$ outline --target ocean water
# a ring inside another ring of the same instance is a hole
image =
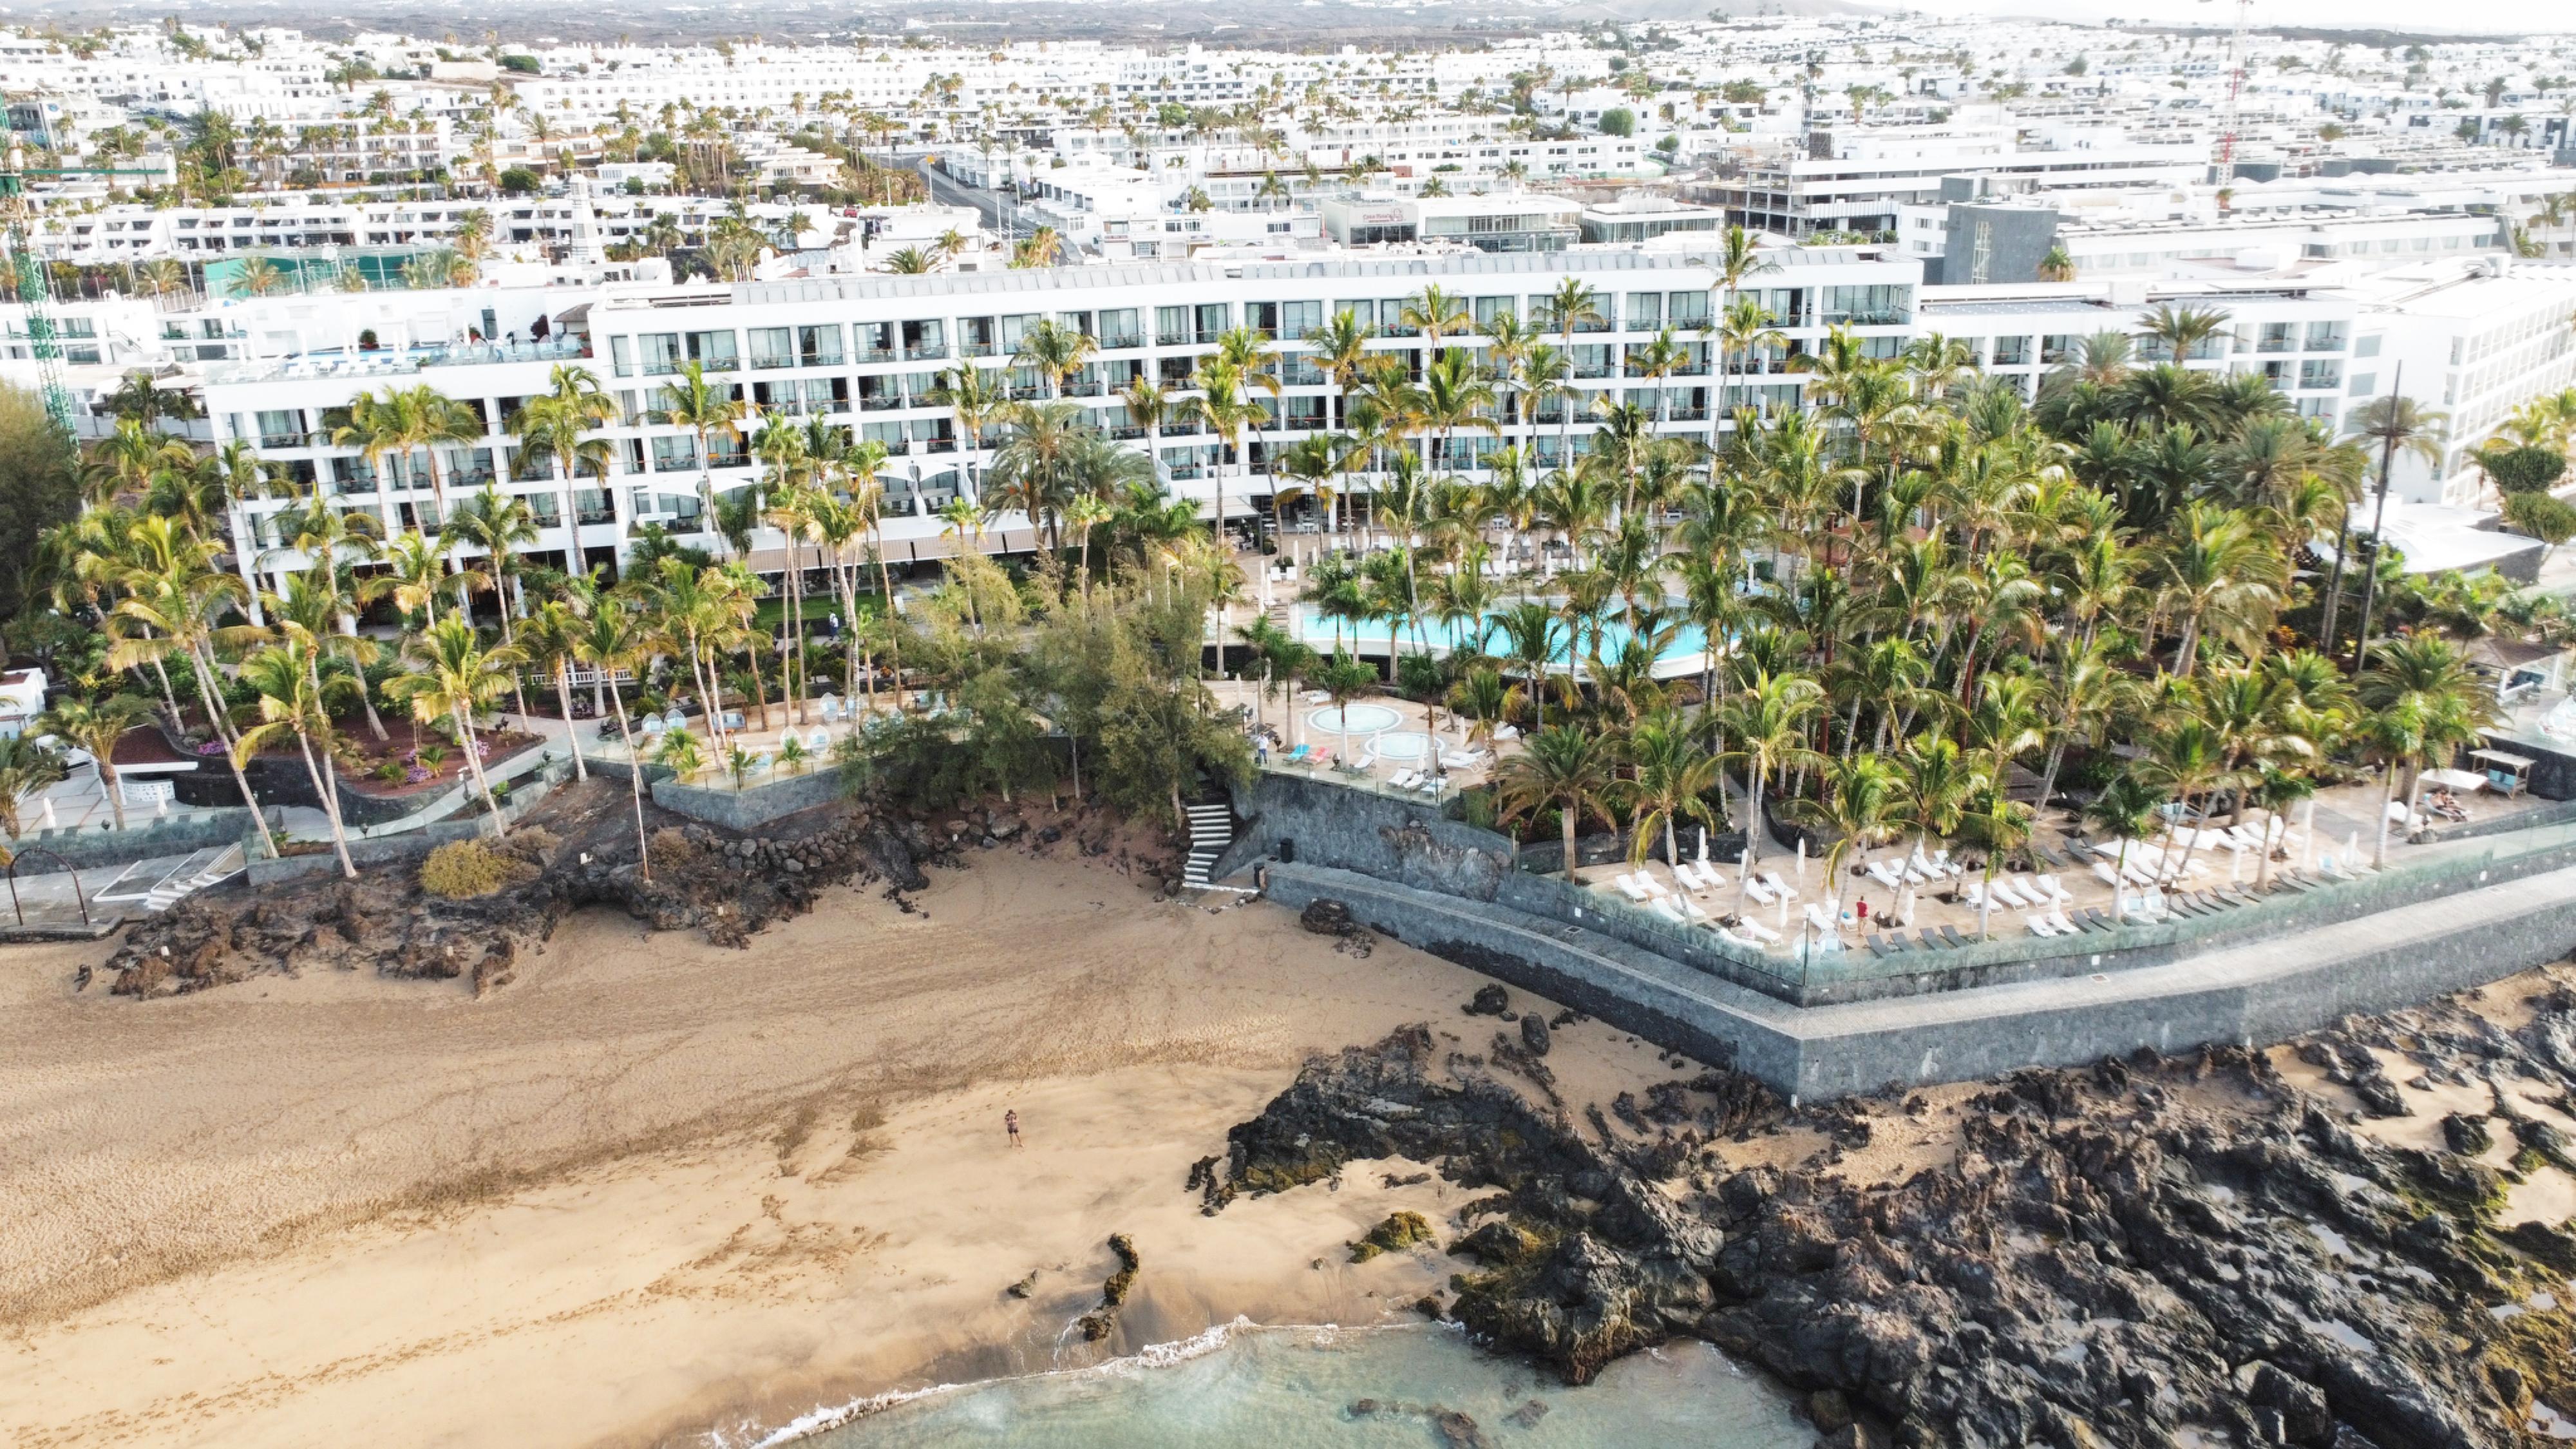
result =
[[[1258,1328],[1238,1323],[1185,1342],[1088,1369],[931,1390],[879,1406],[832,1427],[816,1427],[838,1416],[824,1413],[768,1441],[816,1449],[926,1449],[930,1446],[987,1446],[991,1449],[1158,1449],[1162,1446],[1257,1445],[1288,1449],[1433,1449],[1479,1441],[1503,1449],[1608,1449],[1614,1446],[1692,1445],[1697,1449],[1809,1449],[1816,1431],[1791,1414],[1785,1395],[1707,1345],[1688,1340],[1618,1362],[1594,1384],[1574,1389],[1522,1365],[1481,1354],[1453,1329],[1429,1325],[1360,1329]],[[1460,1437],[1461,1422],[1442,1413],[1470,1418],[1475,1437]],[[1362,1400],[1375,1400],[1374,1411],[1353,1412]]]

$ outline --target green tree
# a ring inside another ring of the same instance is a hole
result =
[[[1509,821],[1531,818],[1551,808],[1558,814],[1561,833],[1562,867],[1568,883],[1577,881],[1576,838],[1580,821],[1588,817],[1607,820],[1615,781],[1615,757],[1608,743],[1601,737],[1571,725],[1559,725],[1526,737],[1522,750],[1503,760],[1494,772],[1499,818]]]

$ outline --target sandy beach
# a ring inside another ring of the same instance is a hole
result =
[[[267,978],[148,1004],[70,988],[97,946],[0,954],[0,1440],[16,1445],[683,1444],[746,1439],[809,1410],[873,1392],[1093,1360],[1232,1320],[1358,1323],[1391,1317],[1448,1271],[1429,1249],[1349,1266],[1343,1246],[1397,1207],[1455,1209],[1440,1181],[1390,1188],[1376,1171],[1204,1217],[1183,1182],[1308,1056],[1424,1019],[1476,1049],[1495,1024],[1458,1013],[1482,978],[1393,943],[1355,957],[1274,907],[1160,905],[1105,863],[987,851],[916,898],[922,915],[851,888],[736,952],[586,912],[483,1001],[457,983],[397,982],[345,971]],[[1590,1022],[1562,1031],[1550,1062],[1575,1105],[1664,1076],[1653,1049]],[[1111,1232],[1132,1234],[1145,1264],[1116,1336],[1088,1346],[1066,1327],[1097,1300]],[[1006,1146],[1004,1110],[1026,1124],[1026,1149]],[[1035,1270],[1028,1299],[1005,1291]]]

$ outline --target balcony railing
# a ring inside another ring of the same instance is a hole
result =
[[[1122,350],[1138,348],[1144,346],[1144,339],[1142,333],[1103,334],[1098,343],[1100,350]]]
[[[581,509],[575,514],[578,524],[587,526],[614,522],[617,516],[612,506],[593,509]]]
[[[944,360],[948,358],[949,352],[945,344],[921,344],[909,346],[905,349],[905,360],[921,361],[926,360]]]
[[[857,407],[862,411],[886,411],[901,408],[904,404],[903,398],[896,395],[863,395],[857,401]]]
[[[993,343],[969,341],[959,345],[959,356],[967,358],[985,358],[999,355],[997,347]]]
[[[890,347],[864,346],[857,349],[854,354],[854,360],[861,363],[891,361],[896,359],[896,350]]]

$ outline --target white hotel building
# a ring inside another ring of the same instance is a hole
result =
[[[397,347],[390,327],[373,353],[336,345],[362,318],[312,319],[297,351],[203,365],[203,394],[215,438],[247,438],[292,477],[402,528],[436,523],[426,468],[395,463],[379,473],[330,433],[359,393],[425,383],[478,408],[488,432],[478,442],[446,449],[439,469],[450,494],[488,482],[527,499],[543,529],[530,554],[558,563],[576,541],[584,564],[619,564],[646,524],[705,545],[696,490],[708,465],[718,494],[760,481],[744,444],[721,436],[703,461],[694,434],[658,419],[657,390],[688,360],[733,383],[763,412],[829,418],[888,449],[888,555],[895,564],[946,556],[960,545],[929,512],[972,486],[989,454],[962,445],[949,410],[934,401],[942,370],[966,363],[1005,369],[1028,325],[1050,315],[1098,338],[1099,354],[1065,390],[1114,436],[1155,452],[1170,488],[1212,512],[1221,480],[1229,518],[1269,510],[1267,460],[1289,441],[1335,426],[1335,391],[1296,338],[1346,308],[1377,324],[1376,347],[1421,365],[1425,344],[1395,321],[1406,299],[1435,284],[1464,298],[1476,317],[1533,310],[1568,275],[1594,288],[1607,321],[1571,335],[1577,401],[1571,427],[1554,406],[1512,422],[1506,435],[1554,461],[1564,438],[1582,448],[1594,395],[1660,403],[1666,432],[1708,437],[1715,398],[1707,343],[1694,333],[1709,311],[1713,276],[1701,258],[1679,250],[1581,249],[1557,253],[1409,255],[1233,265],[1166,263],[922,276],[881,275],[712,286],[368,294],[302,299],[307,305],[455,305],[405,321],[407,340],[459,335],[467,324],[526,336],[539,309],[556,335],[543,345]],[[1910,337],[1916,266],[1849,249],[1784,249],[1758,286],[1797,348],[1814,349],[1830,326],[1850,323],[1876,352],[1894,356]],[[1219,334],[1241,324],[1272,334],[1286,363],[1274,420],[1233,457],[1181,407],[1149,439],[1115,394],[1140,374],[1179,392]],[[620,404],[611,477],[579,480],[569,529],[547,461],[521,453],[505,427],[521,400],[546,391],[552,366],[574,360],[590,368]],[[1730,381],[1726,404],[1795,405],[1803,382],[1775,355]],[[1691,354],[1681,373],[1655,381],[1626,375],[1627,357],[1670,324]],[[983,546],[1001,552],[1033,547],[1029,520],[1010,513],[989,527]],[[271,546],[282,499],[244,504],[246,535]],[[772,532],[754,538],[753,566],[781,569],[785,542]],[[1457,466],[1470,469],[1494,438],[1457,438]],[[1044,397],[1037,375],[1013,371],[1015,396]]]
[[[1918,263],[1890,248],[1781,247],[1749,286],[1781,320],[1791,348],[1739,364],[1721,401],[1701,325],[1713,304],[1704,232],[1634,246],[1509,253],[1387,251],[1275,262],[1140,263],[923,276],[867,275],[724,285],[561,285],[255,299],[166,314],[141,301],[68,304],[60,320],[98,362],[74,369],[89,388],[113,387],[118,367],[176,366],[163,385],[199,385],[210,417],[190,430],[202,439],[246,438],[291,477],[402,529],[437,522],[425,468],[397,460],[379,474],[330,432],[359,393],[425,383],[478,409],[485,436],[444,451],[439,469],[451,493],[492,485],[526,498],[542,529],[529,553],[543,561],[619,565],[648,524],[707,545],[697,492],[705,469],[719,494],[760,482],[746,447],[721,436],[705,460],[694,435],[656,414],[658,391],[686,361],[697,360],[765,413],[825,417],[888,450],[887,556],[896,566],[947,556],[961,545],[930,512],[972,488],[991,456],[970,446],[935,399],[942,371],[965,363],[1006,369],[1027,327],[1049,316],[1094,335],[1100,351],[1065,390],[1115,437],[1153,452],[1172,491],[1212,512],[1221,481],[1228,518],[1269,511],[1268,462],[1289,441],[1336,426],[1336,392],[1297,339],[1346,307],[1379,327],[1374,347],[1420,364],[1425,344],[1396,323],[1404,301],[1434,284],[1462,298],[1480,321],[1503,311],[1542,316],[1541,300],[1568,276],[1591,286],[1609,319],[1570,337],[1578,398],[1571,424],[1554,408],[1510,419],[1503,440],[1530,445],[1545,465],[1583,444],[1594,396],[1658,404],[1668,433],[1708,438],[1721,406],[1798,406],[1804,379],[1786,370],[1786,351],[1814,351],[1830,326],[1851,325],[1872,352],[1892,356],[1927,331],[1969,340],[1987,368],[2033,391],[2045,371],[2096,330],[2138,330],[2156,302],[2225,309],[2234,325],[2192,360],[2194,366],[2264,374],[2305,414],[2341,431],[2353,406],[2390,386],[2402,357],[2406,393],[2455,417],[2451,455],[2441,472],[2400,466],[2397,496],[2421,504],[2475,505],[2478,477],[2460,456],[2520,400],[2576,382],[2576,268],[2434,262],[2332,287],[2105,282],[1924,289]],[[1150,438],[1116,394],[1141,374],[1178,393],[1221,332],[1241,324],[1272,334],[1286,363],[1274,418],[1233,457],[1181,407]],[[588,366],[619,403],[610,477],[577,479],[569,522],[547,461],[520,452],[507,421],[567,361]],[[1667,325],[1689,349],[1682,371],[1657,381],[1629,375],[1628,359]],[[243,504],[242,534],[269,548],[284,499]],[[1029,520],[1006,513],[983,536],[988,551],[1033,548]],[[488,337],[529,337],[542,314],[553,337],[515,347],[457,344],[470,327]],[[769,573],[786,566],[783,538],[755,535],[751,563]],[[1455,465],[1471,472],[1491,437],[1457,438]],[[9,355],[25,358],[24,324],[3,308]],[[1046,396],[1038,376],[1012,371],[1017,396]],[[0,363],[0,375],[31,382],[24,360]],[[270,571],[300,562],[262,554]]]

